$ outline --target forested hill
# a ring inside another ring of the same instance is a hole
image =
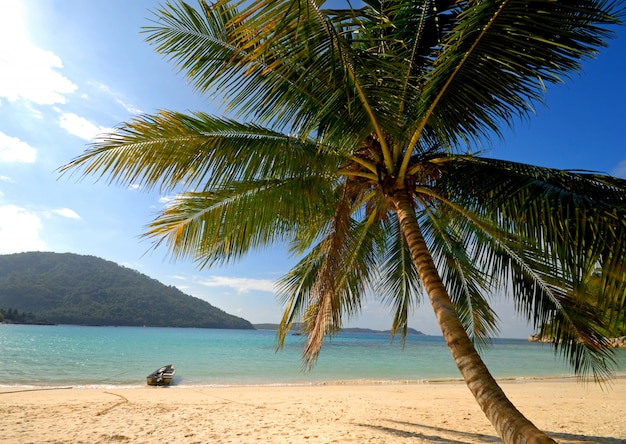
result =
[[[253,329],[252,324],[241,318],[228,314],[205,301],[185,294],[173,286],[167,286],[139,272],[100,258],[67,253],[31,252],[0,256],[0,309],[11,309],[33,314],[36,319],[61,324],[139,326],[222,328]]]

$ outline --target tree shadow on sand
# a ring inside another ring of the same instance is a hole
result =
[[[475,433],[462,432],[455,430],[412,423],[390,420],[386,421],[393,424],[396,427],[370,424],[358,424],[361,426],[373,429],[399,437],[408,438],[415,438],[423,440],[426,442],[456,444],[467,444],[468,442],[481,443],[497,443],[502,441],[494,435],[487,435]]]
[[[472,443],[481,444],[502,443],[501,439],[494,435],[487,435],[479,433],[464,432],[456,430],[413,423],[390,420],[385,420],[395,426],[388,426],[368,424],[358,424],[358,425],[390,434],[398,437],[420,439],[426,442],[453,444],[463,444]],[[582,444],[586,443],[607,444],[624,444],[624,440],[619,438],[585,435],[545,431],[549,436],[563,444]]]

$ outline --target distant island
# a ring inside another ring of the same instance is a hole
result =
[[[167,286],[139,272],[100,258],[69,253],[29,252],[0,256],[0,322],[38,324],[65,324],[105,326],[195,327],[200,328],[255,329],[249,321],[229,314],[201,299],[187,295],[173,286]]]
[[[342,328],[339,332],[352,333],[384,334],[390,334],[392,330],[378,330],[366,328]],[[264,330],[277,331],[279,327],[279,324],[267,323],[262,323],[260,324],[253,324],[254,328],[258,330]],[[407,335],[426,336],[423,332],[416,330],[412,328],[407,328]],[[299,333],[302,328],[302,324],[293,324],[290,331],[296,334]]]

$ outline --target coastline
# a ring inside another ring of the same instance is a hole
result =
[[[194,443],[242,443],[259,442],[282,443],[416,443],[494,443],[500,440],[462,381],[445,379],[422,381],[340,381],[291,385],[239,385],[204,387],[200,386],[79,388],[71,387],[30,388],[0,387],[0,432],[6,442],[25,443],[29,442],[108,443],[113,442],[144,443],[171,442]],[[579,382],[573,377],[539,378],[511,378],[498,381],[513,403],[535,424],[560,442],[570,444],[587,442],[617,444],[626,440],[626,375],[619,375],[605,387]]]
[[[74,384],[70,383],[58,384],[0,384],[0,395],[7,393],[18,392],[74,389],[79,390],[106,390],[149,389],[160,388],[176,390],[181,389],[213,389],[272,387],[278,388],[332,386],[350,386],[407,385],[456,384],[465,384],[461,377],[452,377],[409,379],[358,378],[348,379],[328,379],[300,381],[246,382],[234,382],[188,383],[176,375],[169,386],[148,386],[141,377],[142,382],[132,383],[104,383]],[[623,380],[626,385],[626,371],[616,371],[606,382],[595,383],[592,378],[582,379],[573,374],[565,374],[542,376],[504,376],[495,378],[499,384],[508,383],[552,382],[556,383],[567,382],[593,386],[610,386]]]

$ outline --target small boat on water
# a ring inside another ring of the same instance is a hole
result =
[[[147,376],[147,385],[155,385],[159,386],[164,385],[170,385],[171,382],[176,372],[176,370],[171,363],[156,370]]]

